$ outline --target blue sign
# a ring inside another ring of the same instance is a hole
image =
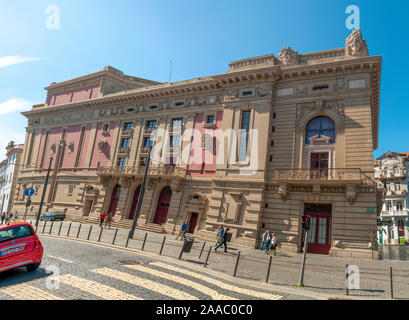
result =
[[[34,193],[35,192],[33,188],[29,188],[25,190],[25,195],[29,197],[31,197]]]

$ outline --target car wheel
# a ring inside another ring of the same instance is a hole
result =
[[[30,272],[34,271],[40,266],[41,262],[40,260],[40,262],[33,264],[27,265],[26,268],[28,272]]]

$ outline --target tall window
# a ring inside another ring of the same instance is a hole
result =
[[[140,160],[140,166],[146,166],[148,159],[148,157],[141,157]]]
[[[305,143],[310,145],[310,138],[315,137],[320,138],[323,136],[329,137],[330,139],[330,143],[335,143],[335,124],[333,120],[327,117],[317,117],[313,119],[308,123],[306,131],[306,139]]]
[[[124,130],[129,130],[133,129],[133,124],[132,122],[128,122],[124,124]]]
[[[172,126],[174,130],[178,130],[180,131],[182,127],[183,121],[183,119],[172,119]]]
[[[151,121],[147,121],[146,126],[148,128],[156,128],[156,120],[149,120]]]
[[[249,136],[250,120],[250,111],[243,111],[242,116],[241,126],[241,130],[239,132],[239,140],[238,138],[239,144],[239,161],[245,161],[247,157],[248,143]]]
[[[150,137],[146,137],[144,140],[144,146],[147,147],[151,147],[153,142],[152,138]]]
[[[398,211],[402,211],[403,210],[403,206],[402,202],[397,202],[396,205],[396,210]]]
[[[129,138],[125,138],[123,139],[122,139],[121,143],[121,147],[124,148],[129,148],[130,144],[130,140]]]
[[[126,163],[126,159],[125,157],[122,157],[118,158],[118,167],[122,168],[125,167]]]

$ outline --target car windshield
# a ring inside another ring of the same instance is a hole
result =
[[[3,242],[18,238],[25,237],[33,235],[33,231],[32,230],[29,226],[25,225],[21,226],[19,226],[6,229],[2,230],[0,230],[0,243]]]

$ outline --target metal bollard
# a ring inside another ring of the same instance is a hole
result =
[[[116,229],[114,237],[112,243],[112,245],[114,245],[117,235],[119,229]]]
[[[76,238],[78,239],[79,237],[80,232],[82,224],[80,224],[79,227]]]
[[[144,239],[143,244],[141,249],[143,252],[145,245],[148,233],[146,233]]]
[[[349,295],[348,280],[348,275],[349,277],[348,272],[348,266],[349,266],[347,263],[346,268],[346,295]]]
[[[209,250],[205,261],[204,265],[205,269],[208,263],[209,258],[211,251],[212,247],[210,245]]]
[[[72,223],[70,221],[69,227],[67,233],[67,237],[69,237],[69,235]]]
[[[166,236],[164,236],[162,244],[160,250],[159,255],[161,255],[163,250],[166,238]]]
[[[207,242],[204,242],[201,250],[199,255],[199,259],[200,259],[204,250],[206,243]]]
[[[45,229],[47,222],[46,220],[43,226],[42,232],[40,233],[44,234]]]
[[[184,239],[182,246],[178,259],[180,260],[182,257],[183,253],[185,249],[185,247],[187,243],[186,239],[185,241]]]
[[[52,229],[53,227],[54,221],[52,221],[51,226],[49,232],[50,235],[52,233]]]
[[[93,226],[91,224],[88,235],[87,240],[89,240],[91,235],[92,229]]]
[[[266,278],[265,282],[268,283],[270,272],[272,261],[272,256],[269,257],[269,262],[267,271]]]
[[[393,297],[393,278],[392,267],[390,267],[390,293],[391,299],[395,299]]]
[[[125,247],[128,247],[129,240],[130,240],[129,236],[128,235]]]
[[[58,233],[58,236],[60,236],[61,231],[63,223],[62,221],[61,221]]]
[[[235,277],[237,272],[239,260],[240,258],[240,250],[238,253],[236,262],[234,271],[233,276],[234,277]]]
[[[103,228],[101,228],[98,240],[99,243],[102,235],[103,229]]]

